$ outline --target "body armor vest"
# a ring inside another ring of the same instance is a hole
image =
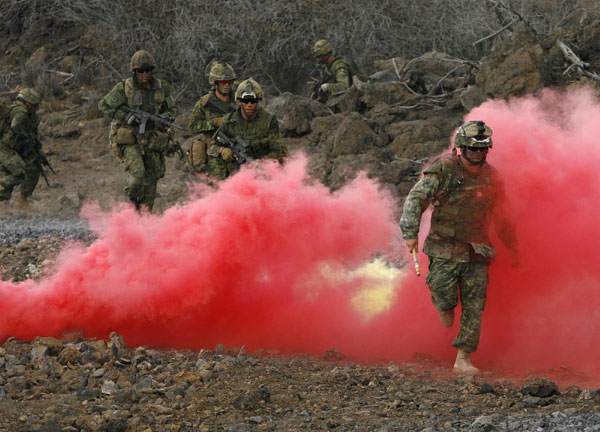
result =
[[[433,197],[432,202],[434,208],[431,221],[430,235],[444,239],[449,239],[469,243],[476,243],[489,244],[488,233],[490,221],[490,214],[495,200],[496,182],[495,172],[489,165],[484,164],[480,175],[471,175],[463,168],[456,155],[450,155],[441,159],[440,192]]]
[[[153,79],[152,90],[143,90],[133,82],[133,78],[129,78],[125,80],[124,85],[125,93],[127,97],[129,107],[152,113],[156,115],[160,114],[161,105],[165,101],[166,96],[160,79]]]

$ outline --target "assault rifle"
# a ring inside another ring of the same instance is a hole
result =
[[[234,111],[237,109],[236,105],[232,103],[228,105],[228,109],[226,110],[219,105],[217,104],[209,98],[206,102],[205,105],[206,106],[212,110],[224,115]]]
[[[45,172],[43,166],[47,166],[50,171],[54,174],[56,174],[56,172],[50,163],[47,158],[41,151],[42,143],[36,135],[30,134],[25,134],[25,139],[23,142],[24,146],[24,150],[21,155],[24,157],[31,155],[35,156],[34,157],[34,162],[39,171],[41,175],[44,179],[47,185],[50,186],[50,184]]]
[[[315,99],[319,102],[324,103],[327,101],[327,94],[320,88],[330,77],[328,73],[323,72],[318,80],[315,81],[312,87],[311,99]]]
[[[149,120],[153,122],[157,127],[162,128],[173,127],[186,132],[186,129],[172,122],[171,119],[166,116],[162,115],[156,115],[143,111],[137,109],[133,109],[128,107],[124,107],[124,110],[128,112],[133,114],[139,121],[139,126],[138,133],[141,135],[145,133],[147,124]]]
[[[231,149],[236,156],[239,164],[242,164],[248,162],[252,162],[253,158],[248,154],[247,149],[249,144],[238,135],[234,140],[230,139],[221,129],[218,129],[214,137],[216,141],[222,145]]]

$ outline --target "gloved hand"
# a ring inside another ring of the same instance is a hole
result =
[[[321,85],[320,90],[325,93],[327,93],[327,91],[329,87],[329,83],[325,83]]]
[[[123,117],[123,122],[128,125],[133,126],[139,124],[141,120],[133,113],[127,112]]]
[[[212,120],[213,125],[217,128],[219,128],[223,122],[223,117],[221,116],[219,117],[213,117]]]
[[[219,148],[219,152],[220,154],[222,159],[226,162],[232,161],[234,159],[234,155],[232,150],[230,148],[226,147],[221,147]]]

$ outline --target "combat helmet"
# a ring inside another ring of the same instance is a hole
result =
[[[215,86],[217,81],[234,80],[236,79],[236,75],[234,70],[229,64],[225,63],[215,63],[210,70],[208,81],[211,86]]]
[[[263,96],[263,91],[260,85],[252,78],[248,78],[240,83],[236,91],[235,96],[236,100],[241,100],[245,98],[253,98],[257,99],[262,100]]]
[[[458,128],[454,142],[454,148],[469,147],[483,147],[492,148],[492,141],[491,137],[493,133],[492,129],[482,121],[469,121]]]
[[[133,72],[137,69],[143,69],[148,68],[155,69],[155,62],[153,56],[148,51],[144,50],[137,50],[133,55],[130,62],[130,71]]]
[[[327,55],[331,54],[333,50],[332,45],[330,41],[326,39],[322,39],[315,42],[315,43],[312,48],[311,52],[313,57],[315,57],[323,55]]]
[[[41,95],[37,91],[32,88],[24,88],[20,90],[17,96],[17,100],[29,103],[33,105],[39,105],[42,99]]]

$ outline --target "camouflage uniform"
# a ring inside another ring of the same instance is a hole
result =
[[[191,138],[189,157],[189,164],[193,170],[201,170],[205,169],[206,155],[206,149],[217,128],[217,121],[221,121],[226,114],[235,111],[236,107],[235,102],[235,88],[232,82],[229,94],[223,95],[228,98],[224,101],[217,95],[218,81],[234,81],[236,77],[234,70],[230,65],[217,62],[213,64],[208,75],[208,80],[212,88],[210,92],[202,96],[197,102],[193,108],[189,123],[189,128],[192,133],[199,135]]]
[[[109,143],[123,164],[128,175],[127,184],[123,190],[138,209],[142,204],[151,210],[156,196],[157,181],[165,175],[165,155],[171,155],[174,143],[174,134],[172,130],[158,130],[152,122],[148,121],[145,133],[141,136],[137,127],[126,123],[127,113],[123,108],[127,107],[137,109],[156,115],[160,114],[172,119],[176,117],[177,112],[172,94],[172,88],[167,82],[153,77],[150,90],[143,88],[133,76],[117,84],[113,88],[99,103],[98,107],[101,112],[112,119],[109,137]]]
[[[234,101],[234,93],[232,92],[229,96],[227,101],[223,101],[216,96],[214,90],[211,91],[198,100],[193,109],[189,122],[189,129],[194,134],[204,134],[209,136],[207,138],[212,137],[216,129],[212,119],[216,117],[221,117],[230,112],[234,111],[235,104]],[[219,112],[209,105],[212,103],[220,107],[225,113]]]
[[[278,121],[274,115],[259,107],[255,118],[247,120],[242,116],[240,106],[236,111],[226,115],[220,128],[225,134],[231,138],[238,136],[242,137],[249,145],[247,150],[249,155],[254,159],[271,158],[281,161],[287,156],[287,148],[281,142]],[[207,150],[208,158],[207,164],[210,174],[220,180],[224,179],[239,169],[239,164],[235,161],[226,162],[219,156],[218,149],[218,144],[212,143]]]
[[[488,238],[489,227],[493,223],[502,242],[510,248],[516,247],[515,227],[503,217],[503,209],[506,199],[503,184],[496,170],[485,161],[481,167],[482,171],[477,175],[471,174],[465,170],[460,156],[453,153],[442,157],[424,171],[424,176],[411,190],[405,202],[400,225],[405,239],[417,239],[422,212],[432,203],[433,207],[430,232],[425,242],[424,251],[429,257],[429,271],[426,279],[432,295],[432,302],[439,311],[452,310],[458,303],[458,290],[459,286],[462,311],[459,333],[451,345],[468,352],[476,351],[479,341],[482,313],[485,305],[488,280],[488,269],[490,262],[495,256],[495,251]]]
[[[0,201],[9,200],[16,185],[20,185],[20,193],[23,198],[31,196],[39,180],[40,172],[34,154],[26,149],[24,142],[27,134],[37,137],[40,118],[35,112],[30,112],[23,101],[18,100],[11,104],[9,114],[3,122],[0,132],[0,163],[2,174],[0,181],[1,190],[0,195]]]
[[[333,61],[327,66],[327,71],[330,77],[326,82],[330,84],[329,85],[326,91],[328,99],[341,95],[349,88],[351,84],[350,67],[347,61],[342,58],[335,57]]]
[[[325,64],[327,75],[325,83],[327,83],[325,94],[328,100],[344,93],[350,86],[352,82],[352,69],[347,61],[342,58],[333,56],[333,48],[330,41],[326,39],[320,39],[313,46],[311,52],[318,62]]]

